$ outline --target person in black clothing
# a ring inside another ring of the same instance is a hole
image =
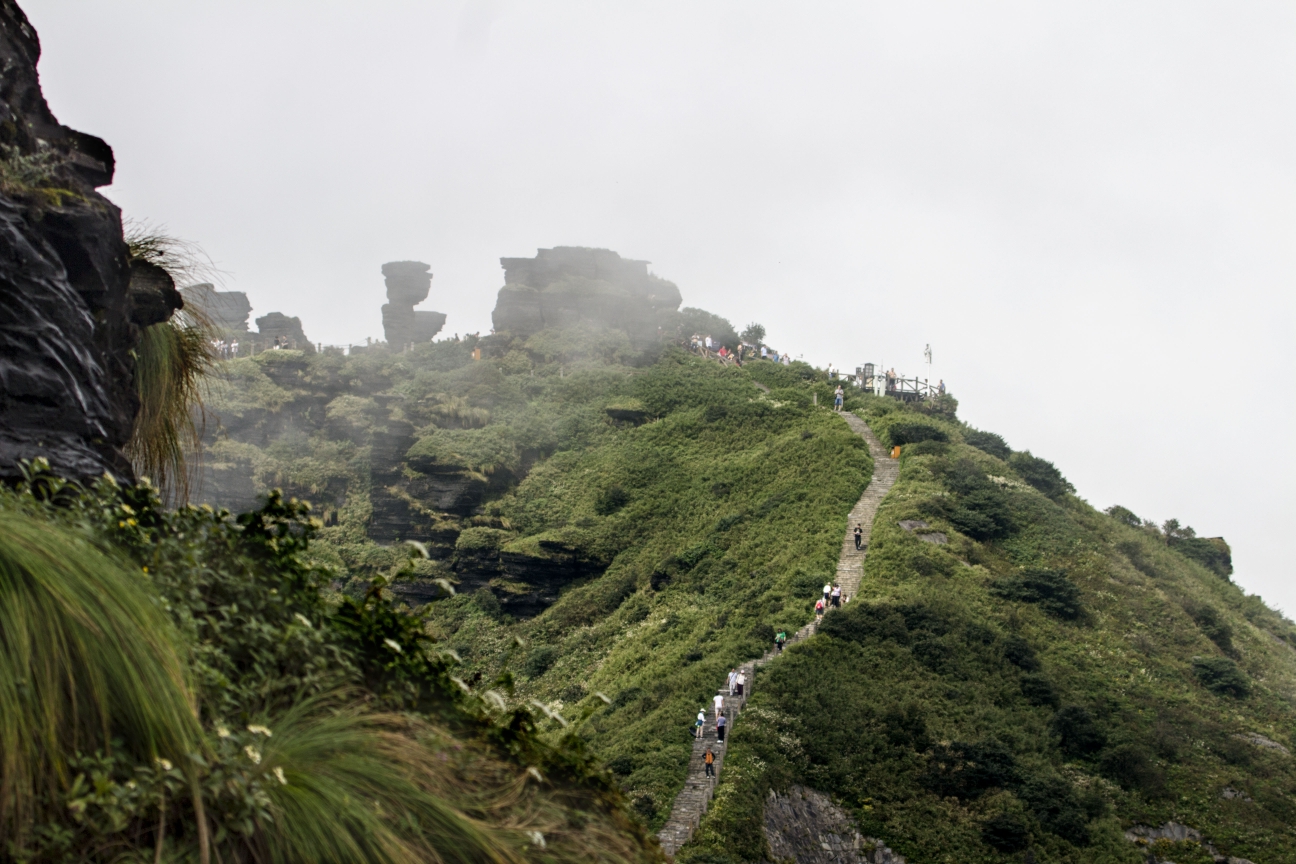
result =
[[[862,550],[862,525],[858,525],[853,529],[855,548],[858,551]]]

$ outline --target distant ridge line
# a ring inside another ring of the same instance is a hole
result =
[[[852,413],[841,413],[849,427],[867,442],[874,465],[872,477],[861,497],[850,512],[836,570],[836,582],[841,587],[844,601],[855,596],[859,588],[873,524],[879,505],[898,477],[899,467],[865,422]],[[709,805],[722,769],[725,748],[717,748],[714,723],[708,722],[703,725],[704,736],[694,741],[686,783],[674,801],[669,819],[656,835],[663,850],[670,857],[691,839]],[[725,696],[725,712],[730,736],[737,718],[753,688],[755,670],[776,658],[779,652],[771,648],[765,655],[738,668],[747,676],[744,697],[729,697],[726,685],[716,691]],[[813,620],[789,638],[788,645],[795,644],[817,631]],[[713,747],[715,776],[708,778],[705,774],[704,754],[708,746]],[[853,531],[855,525],[861,525],[863,536],[862,551],[855,550]]]

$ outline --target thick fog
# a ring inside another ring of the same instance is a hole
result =
[[[686,303],[767,327],[770,344],[821,365],[872,362],[948,382],[967,420],[1056,463],[1093,505],[1120,503],[1157,522],[1172,516],[1232,543],[1239,584],[1296,613],[1290,546],[1296,464],[1292,449],[1296,241],[1296,7],[1289,3],[628,3],[162,2],[29,0],[23,4],[42,38],[44,91],[60,121],[105,138],[117,151],[117,182],[104,191],[128,213],[200,242],[256,308],[300,316],[310,339],[339,345],[381,336],[382,262],[414,257],[436,273],[427,307],[450,314],[445,333],[488,332],[502,256],[530,256],[542,245],[598,245],[643,260],[680,286]]]

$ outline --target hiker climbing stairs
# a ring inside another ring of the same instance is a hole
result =
[[[874,464],[872,477],[863,494],[850,513],[837,567],[836,580],[842,591],[843,602],[849,602],[859,589],[873,521],[879,505],[896,480],[900,468],[863,420],[849,413],[842,413],[845,422],[867,442]],[[694,740],[686,782],[674,802],[670,816],[657,836],[664,852],[671,856],[692,837],[709,805],[721,772],[726,748],[717,744],[713,713],[708,710],[708,719],[702,728],[704,735]],[[760,658],[744,664],[737,669],[746,679],[743,696],[730,696],[726,681],[717,692],[724,697],[724,712],[730,735],[743,707],[753,688],[756,669],[777,657],[779,652],[772,650]],[[792,645],[813,634],[817,626],[812,621],[789,637],[787,645]],[[708,747],[714,752],[714,776],[706,776],[705,753]],[[862,541],[860,550],[855,549],[854,527],[862,526]]]

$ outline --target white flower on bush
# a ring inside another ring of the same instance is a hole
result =
[[[397,653],[403,653],[403,650],[399,643],[390,638],[384,638],[384,644]]]
[[[253,764],[259,765],[262,759],[262,755],[259,750],[248,744],[244,749],[245,754]]]
[[[287,781],[285,776],[284,769],[280,766],[278,766],[273,769],[273,773],[277,780],[283,785],[287,785]]]
[[[263,735],[268,738],[272,736],[271,730],[262,725],[255,724],[251,724],[246,727],[248,731],[254,734]]]

